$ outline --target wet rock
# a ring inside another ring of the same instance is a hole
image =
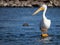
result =
[[[29,26],[29,24],[28,23],[24,23],[23,26]]]

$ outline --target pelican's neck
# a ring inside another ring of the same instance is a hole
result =
[[[43,13],[43,19],[47,19],[47,17],[45,16],[47,9],[46,7]]]

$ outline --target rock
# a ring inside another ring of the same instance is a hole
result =
[[[29,26],[29,24],[28,23],[24,23],[23,26]]]
[[[48,6],[52,7],[53,5],[49,3]]]
[[[56,6],[60,6],[60,0],[51,0],[52,3]]]
[[[4,2],[4,6],[7,6],[9,4],[5,3]]]
[[[13,5],[13,1],[6,2],[8,3],[8,6],[12,6]]]
[[[60,6],[60,0],[54,0],[54,4],[57,6]]]
[[[47,5],[52,7],[53,6],[60,6],[60,0],[0,0],[0,6],[17,6],[26,7],[24,6],[28,7],[32,7],[32,5],[37,7],[41,5],[42,3],[42,2],[46,4],[47,4]]]
[[[11,5],[14,6],[18,6],[15,4]]]
[[[4,2],[2,1],[0,1],[0,6],[3,6],[4,4]]]

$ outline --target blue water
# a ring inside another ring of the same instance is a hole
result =
[[[46,15],[47,18],[52,20],[50,21],[52,22],[51,25],[50,29],[48,31],[49,36],[52,37],[51,41],[49,42],[50,41],[45,42],[47,41],[41,41],[41,37],[40,34],[41,36],[40,25],[42,17],[42,13],[44,12],[41,12],[37,14],[34,16],[32,16],[33,12],[38,8],[0,8],[0,45],[46,45],[44,44],[49,45],[60,45],[60,8],[48,8]],[[26,23],[30,26],[23,26],[24,23]]]

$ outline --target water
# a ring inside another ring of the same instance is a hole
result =
[[[48,8],[46,15],[47,18],[51,19],[52,23],[50,29],[48,31],[49,37],[45,39],[41,39],[41,35],[40,37],[41,33],[40,28],[40,24],[42,17],[42,12],[39,13],[34,16],[32,16],[33,12],[38,8],[0,8],[0,45],[59,45],[60,43],[60,8]],[[28,23],[29,26],[23,26],[24,23]],[[50,39],[51,40],[46,40],[46,39]]]

